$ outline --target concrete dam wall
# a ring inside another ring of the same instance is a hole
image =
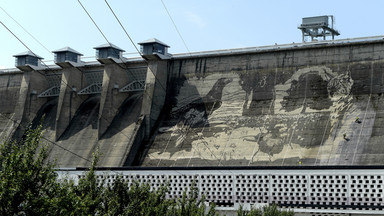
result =
[[[172,105],[162,120],[151,145],[143,159],[143,166],[263,166],[274,165],[278,166],[293,165],[360,165],[383,164],[383,106],[384,45],[383,40],[373,43],[364,42],[349,44],[326,44],[280,49],[277,46],[271,50],[251,53],[202,56],[198,58],[175,58],[171,65],[170,71],[173,85],[168,98]]]
[[[50,158],[57,160],[58,167],[89,166],[94,150],[99,149],[101,154],[100,166],[119,166],[130,165],[153,166],[221,166],[354,165],[374,165],[383,164],[384,152],[381,141],[384,134],[382,127],[384,98],[382,94],[384,90],[384,42],[381,37],[374,40],[346,41],[299,44],[243,49],[175,55],[167,59],[149,58],[145,61],[139,59],[118,63],[111,61],[101,61],[74,67],[53,67],[43,70],[0,72],[0,139],[20,138],[30,122],[34,127],[42,119],[46,139],[51,140]],[[131,90],[138,82],[136,73],[143,73],[144,87]],[[59,93],[40,98],[41,93],[57,88]],[[52,84],[53,77],[60,77],[58,84]]]
[[[115,63],[102,65],[96,61],[86,66],[63,68],[52,66],[45,70],[17,71],[6,72],[0,73],[0,93],[1,97],[0,122],[0,140],[22,139],[24,132],[30,127],[35,128],[41,123],[45,131],[43,142],[50,144],[49,158],[56,161],[58,167],[68,167],[89,166],[95,151],[99,148],[101,166],[122,166],[127,162],[133,161],[129,157],[133,143],[140,141],[141,122],[146,113],[142,112],[143,100],[143,89],[124,92],[120,92],[118,86],[122,87],[136,82],[137,74],[141,74],[145,82],[147,67],[141,62],[130,62],[128,67],[123,67]],[[56,83],[51,80],[58,79]]]

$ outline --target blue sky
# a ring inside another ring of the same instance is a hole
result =
[[[191,52],[198,51],[247,47],[259,46],[297,42],[301,42],[301,33],[297,28],[303,17],[326,15],[334,15],[336,19],[335,27],[342,33],[336,39],[384,35],[383,23],[384,19],[384,0],[368,0],[364,1],[344,0],[303,1],[293,0],[163,0]],[[94,47],[106,42],[76,0],[0,0],[0,6],[6,11],[46,47],[51,51],[68,46],[87,56],[95,56]],[[175,29],[160,0],[107,0],[136,44],[147,39],[155,37],[171,46],[169,53],[183,53],[187,50]],[[135,49],[109,10],[104,0],[80,0],[104,33],[110,42],[122,48],[129,53],[134,53]],[[4,28],[4,27],[0,25],[0,68],[14,68],[14,55],[28,50]],[[41,56],[46,60],[52,60],[53,56],[31,37],[0,9],[0,20],[6,25],[37,54]]]

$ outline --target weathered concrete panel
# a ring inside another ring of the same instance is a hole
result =
[[[167,61],[149,61],[148,66],[146,78],[146,84],[144,92],[142,108],[142,113],[144,116],[146,121],[146,125],[147,130],[146,134],[147,138],[151,132],[151,130],[154,125],[159,117],[164,105],[165,100],[167,96],[167,80],[168,76],[167,69],[167,65],[168,65]]]
[[[172,84],[171,107],[159,128],[142,166],[210,166],[287,165],[295,165],[299,162],[306,165],[371,164],[379,164],[378,157],[371,154],[380,154],[380,147],[382,113],[381,108],[383,87],[384,61],[382,60],[384,44],[371,43],[346,46],[322,46],[317,48],[286,50],[264,53],[178,60],[171,63]],[[357,116],[359,121],[355,122]]]
[[[13,123],[15,107],[19,96],[22,76],[22,73],[18,73],[16,74],[5,74],[0,77],[0,140],[7,139],[12,135],[14,128],[14,121]]]
[[[82,103],[74,114],[72,119],[64,132],[56,143],[56,145],[52,145],[49,156],[49,160],[55,160],[58,167],[66,167],[89,166],[92,159],[92,153],[97,149],[98,137],[98,119],[100,103],[100,96],[91,96]]]
[[[35,118],[38,111],[40,110],[41,106],[47,102],[47,98],[38,98],[36,93],[42,92],[48,88],[48,83],[45,77],[45,72],[39,71],[25,71],[22,76],[21,83],[19,90],[20,91],[14,111],[14,115],[12,119],[14,123],[13,127],[15,132],[11,135],[16,139],[20,138],[28,126]]]
[[[141,111],[143,95],[141,91],[128,97],[122,104],[119,108],[117,113],[114,117],[106,131],[99,141],[99,149],[101,153],[100,160],[100,164],[110,167],[117,166],[123,166],[134,144],[136,138],[136,134],[141,122],[139,120]]]

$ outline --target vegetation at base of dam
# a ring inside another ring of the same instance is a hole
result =
[[[182,197],[177,199],[167,199],[168,186],[165,185],[156,190],[151,190],[150,186],[136,182],[130,185],[119,176],[111,183],[107,184],[103,180],[99,181],[95,173],[95,168],[98,161],[98,153],[95,154],[90,168],[76,185],[71,179],[59,179],[53,162],[47,161],[48,155],[48,146],[41,141],[43,134],[42,126],[27,130],[21,141],[4,141],[0,146],[0,215],[181,215],[217,215],[215,204],[211,204],[208,209],[205,204],[205,197],[199,197],[197,187],[192,186],[189,191],[185,190]],[[267,216],[284,215],[294,215],[293,212],[279,211],[275,205],[246,211],[242,207],[238,210],[237,215],[263,215]]]

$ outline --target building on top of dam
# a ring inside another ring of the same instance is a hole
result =
[[[69,47],[55,50],[55,65],[45,65],[39,56],[31,52],[15,55],[17,68],[0,70],[0,139],[20,139],[28,125],[36,126],[41,122],[46,131],[44,136],[51,141],[50,158],[57,161],[57,167],[77,167],[88,166],[93,153],[97,148],[101,152],[100,165],[105,167],[140,166],[152,167],[177,166],[182,167],[211,166],[261,166],[382,165],[384,160],[384,149],[381,141],[384,136],[383,124],[384,86],[384,36],[311,42],[178,54],[168,54],[168,45],[156,39],[151,39],[140,43],[144,57],[124,58],[122,49],[112,43],[95,47],[98,61],[83,61],[81,53]]]

